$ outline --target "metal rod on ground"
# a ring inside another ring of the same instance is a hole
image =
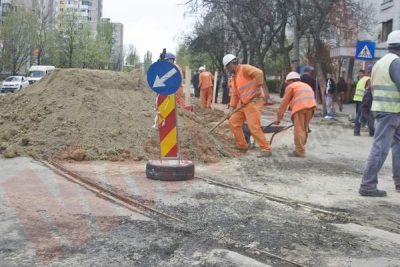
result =
[[[224,122],[233,114],[245,107],[245,106],[249,103],[245,104],[234,110],[226,115],[223,120],[222,120],[216,125],[211,129],[210,129],[208,133],[210,133],[218,127]]]
[[[184,89],[185,97],[185,106],[190,106],[191,104],[191,92],[190,83],[191,71],[189,67],[187,66],[186,65],[185,72],[185,85]]]
[[[216,108],[215,107],[215,102],[217,101],[216,96],[217,90],[217,86],[218,72],[216,71],[214,75],[214,83],[213,87],[212,102],[212,109]]]
[[[145,210],[167,217],[176,221],[183,222],[183,221],[177,218],[164,213],[143,204],[137,201],[124,196],[114,192],[74,172],[65,167],[64,165],[54,160],[50,160],[50,162],[41,162],[46,166],[64,177],[75,182],[82,183],[87,186],[85,188],[95,193],[99,193],[100,194],[105,193],[102,197],[110,196],[121,201],[127,205],[137,206]],[[99,192],[93,191],[93,189],[101,191]]]

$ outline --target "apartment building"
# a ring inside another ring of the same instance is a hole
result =
[[[55,12],[56,14],[73,12],[77,15],[80,22],[89,24],[94,31],[96,28],[96,26],[100,21],[102,17],[103,0],[55,0]],[[58,19],[58,23],[60,22]]]
[[[378,12],[378,20],[381,26],[379,33],[379,38],[377,46],[380,47],[386,47],[386,42],[388,34],[394,30],[400,30],[400,0],[381,0]]]

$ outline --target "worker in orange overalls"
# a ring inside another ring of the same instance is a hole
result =
[[[245,151],[249,148],[249,144],[247,143],[242,129],[242,125],[247,122],[250,131],[255,141],[261,149],[261,151],[258,157],[270,157],[272,154],[270,144],[267,140],[261,128],[261,115],[263,104],[264,92],[263,88],[264,80],[263,72],[259,69],[250,65],[244,64],[239,64],[235,55],[228,54],[223,57],[223,64],[229,73],[233,74],[231,81],[231,100],[229,106],[230,111],[238,110],[231,115],[229,121],[229,125],[237,145],[237,150]]]
[[[278,125],[283,118],[288,105],[290,106],[291,114],[291,118],[294,125],[294,138],[295,150],[290,152],[289,151],[289,156],[296,157],[305,157],[306,153],[305,147],[307,142],[308,134],[308,126],[317,108],[317,106],[312,88],[307,84],[301,81],[300,75],[296,72],[291,72],[286,76],[286,81],[288,85],[285,90],[285,94],[282,100],[277,115],[277,119],[273,122]]]
[[[211,108],[212,97],[213,89],[213,84],[214,76],[208,71],[206,71],[204,67],[200,67],[199,70],[200,74],[199,75],[199,79],[200,99],[200,104],[201,108]]]
[[[184,104],[181,99],[181,97],[183,93],[183,86],[184,78],[182,69],[179,65],[175,63],[175,55],[169,52],[165,54],[165,60],[173,64],[178,68],[181,75],[182,80],[181,85],[176,92],[176,97],[177,105],[183,107],[184,105]]]

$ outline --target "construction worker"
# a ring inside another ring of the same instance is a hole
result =
[[[300,75],[296,72],[291,72],[286,76],[286,81],[288,85],[285,90],[285,94],[282,100],[277,115],[277,119],[273,122],[278,125],[283,118],[288,106],[290,106],[291,114],[291,118],[294,125],[294,138],[295,150],[290,152],[289,151],[289,156],[296,157],[305,157],[306,153],[305,147],[308,137],[308,126],[317,108],[317,106],[312,88],[307,84],[301,81]]]
[[[373,66],[371,78],[371,83],[373,99],[371,108],[377,121],[377,125],[372,146],[363,175],[359,190],[360,196],[383,197],[387,195],[386,191],[377,189],[378,179],[378,174],[388,154],[390,147],[392,151],[392,164],[393,178],[396,192],[400,192],[400,30],[392,31],[388,36],[387,41],[389,52],[377,62]]]
[[[373,64],[370,64],[367,68],[367,73],[365,74],[366,73],[360,71],[360,75],[364,75],[357,84],[356,88],[356,92],[354,97],[353,100],[356,101],[356,114],[354,130],[354,136],[360,136],[360,130],[361,128],[360,119],[362,115],[361,108],[362,101],[366,91],[366,88],[369,87],[370,83],[370,78],[373,66]],[[374,136],[374,117],[370,116],[368,120],[369,135],[372,137]],[[361,99],[360,101],[360,97],[361,95]]]
[[[264,79],[263,72],[259,69],[247,64],[239,64],[239,63],[235,55],[228,54],[223,57],[223,66],[233,75],[231,79],[231,98],[229,106],[230,112],[236,111],[230,116],[229,125],[232,133],[237,144],[236,148],[242,151],[247,151],[250,145],[246,142],[242,127],[242,125],[246,122],[255,141],[259,146],[261,151],[258,157],[270,157],[272,154],[270,144],[262,131],[261,124],[261,113],[263,105],[264,92],[263,89]]]
[[[181,97],[183,93],[183,84],[184,78],[182,69],[179,65],[175,63],[175,56],[173,53],[167,52],[165,56],[165,60],[173,64],[178,68],[181,75],[182,80],[181,85],[175,94],[176,94],[176,99],[178,107],[179,106],[184,106],[184,104],[181,99]]]
[[[362,127],[364,127],[368,122],[369,124],[371,120],[372,122],[372,126],[374,123],[374,119],[373,115],[371,111],[372,103],[372,90],[370,82],[368,82],[363,98],[363,99],[360,105],[360,113],[361,115],[359,121]],[[367,67],[367,69],[371,69],[370,73],[371,72],[373,67],[373,63]],[[371,80],[372,79],[368,80],[371,81]],[[372,118],[372,119],[369,118],[373,117]]]
[[[200,104],[201,108],[211,108],[213,85],[214,76],[202,66],[202,67],[199,68],[200,75],[199,73],[199,78],[200,98]]]
[[[353,98],[353,101],[356,102],[356,114],[354,130],[354,136],[360,136],[360,125],[359,120],[361,115],[360,110],[360,105],[362,101],[365,91],[365,89],[370,78],[370,75],[365,75],[365,71],[363,70],[359,70],[358,74],[359,80],[356,86],[356,91]]]

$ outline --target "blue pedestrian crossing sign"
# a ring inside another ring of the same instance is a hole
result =
[[[375,56],[375,42],[369,41],[357,41],[356,52],[355,59],[358,60],[374,60]]]
[[[173,64],[169,62],[165,61],[159,61],[152,64],[149,68],[147,72],[147,81],[152,90],[159,94],[163,95],[167,95],[174,94],[178,90],[181,85],[182,79],[179,69]]]

